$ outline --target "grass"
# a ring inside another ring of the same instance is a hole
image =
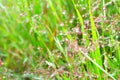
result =
[[[120,38],[120,16],[119,18],[120,12],[120,5],[119,0],[61,0],[5,0],[0,0],[0,80],[119,80],[120,78]]]

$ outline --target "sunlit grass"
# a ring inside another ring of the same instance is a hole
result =
[[[32,79],[39,80],[95,80],[119,80],[120,72],[120,42],[119,44],[120,38],[120,16],[119,18],[120,12],[120,0],[0,0],[0,79],[5,80],[9,80],[7,79],[14,80],[34,80]]]

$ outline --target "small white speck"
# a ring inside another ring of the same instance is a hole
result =
[[[65,15],[66,13],[66,11],[63,11],[62,14]]]
[[[64,25],[64,23],[61,23],[60,26],[63,27]]]

